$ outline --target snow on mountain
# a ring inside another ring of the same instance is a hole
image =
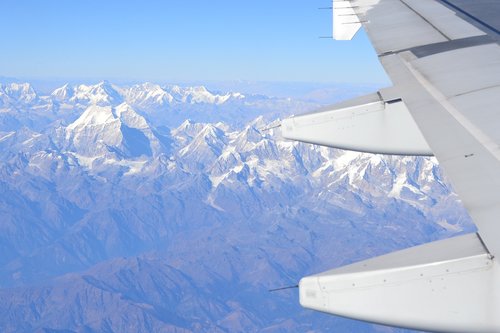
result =
[[[195,104],[199,103],[214,104],[222,104],[232,99],[243,99],[246,97],[239,93],[227,93],[223,95],[215,94],[209,91],[203,86],[190,87],[182,88],[178,86],[165,87],[175,99],[178,102]]]
[[[207,124],[192,138],[191,142],[181,149],[179,151],[178,155],[185,167],[189,168],[191,170],[192,168],[199,169],[204,169],[207,165],[211,165],[218,157],[221,153],[227,141],[225,133],[219,128],[211,124]]]
[[[4,107],[13,106],[20,104],[28,104],[36,102],[38,99],[38,95],[33,88],[29,83],[11,83],[7,84],[0,84],[0,108]]]
[[[204,126],[204,124],[194,122],[188,119],[187,119],[177,128],[173,130],[172,131],[172,135],[179,138],[185,142],[188,138],[192,139],[194,137],[199,133]]]
[[[51,97],[61,103],[77,104],[90,105],[88,104],[107,105],[115,105],[119,104],[125,100],[130,104],[145,110],[153,109],[174,103],[201,104],[222,104],[232,99],[243,99],[246,97],[239,93],[228,93],[221,95],[210,92],[203,86],[188,87],[172,86],[168,86],[163,88],[159,85],[148,82],[127,87],[120,87],[113,85],[106,81],[103,81],[95,85],[84,85],[72,86],[68,84],[56,89],[51,93]]]
[[[173,102],[174,100],[173,96],[161,88],[159,85],[150,83],[145,83],[136,85],[124,90],[126,100],[130,104],[138,107],[145,110],[153,109],[163,107]]]
[[[87,108],[83,114],[74,122],[65,128],[65,139],[69,149],[85,156],[94,156],[105,155],[110,153],[119,152],[121,157],[125,156],[134,157],[158,155],[162,148],[162,142],[153,131],[145,119],[134,111],[132,107],[125,102],[115,107],[93,105]]]
[[[115,107],[125,102],[142,115],[147,115],[149,121],[157,126],[177,127],[188,118],[198,122],[223,122],[231,125],[242,126],[261,114],[266,114],[268,120],[288,114],[304,112],[316,107],[316,104],[280,98],[272,98],[260,95],[246,95],[236,92],[226,92],[218,93],[210,91],[205,86],[181,87],[176,85],[163,87],[159,85],[151,83],[136,84],[131,86],[120,86],[103,81],[97,84],[91,85],[84,84],[76,85],[66,84],[56,89],[48,96],[38,95],[28,83],[8,83],[0,86],[0,130],[6,131],[12,128],[27,126],[35,130],[44,130],[54,122],[58,122],[66,125],[74,121],[89,107],[94,105]]]
[[[54,149],[55,147],[54,143],[46,133],[40,133],[32,130],[26,127],[23,127],[15,131],[0,132],[0,159],[7,160],[11,157],[14,156],[20,152],[33,151],[37,151],[45,149]]]
[[[89,105],[93,104],[96,105],[115,105],[120,104],[123,100],[122,95],[118,92],[118,88],[106,81],[103,81],[95,85],[86,85],[82,84],[74,87],[67,84],[62,87],[55,90],[51,95],[56,100],[62,103]]]
[[[271,294],[267,289],[296,284],[300,277],[397,249],[474,230],[456,195],[450,191],[434,158],[385,156],[348,152],[283,140],[267,118],[260,117],[241,126],[223,122],[212,111],[237,114],[247,97],[230,107],[231,103],[213,104],[213,110],[186,97],[184,106],[214,121],[202,123],[186,119],[170,129],[155,121],[156,113],[139,107],[161,102],[172,105],[183,99],[168,89],[147,83],[128,90],[103,83],[92,88],[63,87],[53,93],[52,98],[60,105],[73,101],[80,104],[52,113],[56,120],[39,129],[5,123],[0,136],[0,332],[66,331],[79,332],[261,332],[335,331],[340,332],[404,332],[319,314],[300,308],[295,289]],[[216,103],[203,89],[192,89],[201,97]],[[12,111],[9,115],[23,124],[23,113]],[[293,105],[292,101],[279,100],[279,105]]]
[[[39,97],[35,91],[29,83],[11,83],[11,84],[3,86],[3,92],[11,98],[17,100],[15,101],[21,102],[27,104],[35,101]]]
[[[76,89],[68,84],[66,84],[61,87],[54,90],[51,94],[51,95],[55,100],[60,101],[68,101],[73,97],[75,90]]]

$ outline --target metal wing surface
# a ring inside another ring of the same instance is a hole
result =
[[[333,2],[334,29],[333,38],[340,40],[350,40],[363,25],[382,63],[393,83],[393,87],[382,90],[375,94],[308,114],[285,119],[282,123],[283,137],[333,147],[376,153],[411,155],[435,155],[479,230],[478,235],[468,235],[428,244],[303,278],[300,284],[300,301],[303,306],[325,312],[390,325],[442,332],[500,332],[500,272],[496,256],[500,256],[500,109],[500,1],[484,0],[339,0]]]
[[[491,253],[500,255],[500,136],[500,50],[497,27],[500,28],[500,2],[479,0],[472,1],[458,0],[437,1],[433,0],[382,0],[378,2],[370,1],[357,1],[353,4],[379,56],[380,60],[430,147],[477,226],[480,234]]]

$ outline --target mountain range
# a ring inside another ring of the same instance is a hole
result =
[[[301,277],[366,258],[434,240],[474,231],[474,226],[444,178],[434,158],[373,155],[343,151],[282,140],[278,125],[279,117],[311,110],[319,105],[298,100],[232,92],[214,93],[203,87],[162,86],[146,83],[125,87],[103,82],[95,85],[64,85],[48,95],[39,95],[27,82],[0,85],[0,331],[7,332],[400,332],[404,331],[324,315],[300,308],[296,289],[274,292],[267,290],[296,284]]]

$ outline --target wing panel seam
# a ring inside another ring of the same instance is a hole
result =
[[[441,92],[431,83],[407,60],[400,56],[400,58],[405,66],[421,85],[442,105],[444,109],[474,137],[478,142],[482,143],[487,150],[498,160],[500,161],[500,153],[499,146],[492,139],[457,110]]]
[[[453,40],[449,37],[439,29],[432,23],[417,11],[406,2],[404,0],[400,0],[400,2],[417,15],[422,19],[440,34],[446,39],[449,41]]]

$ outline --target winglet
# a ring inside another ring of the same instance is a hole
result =
[[[351,40],[360,28],[361,26],[361,22],[355,12],[351,2],[348,0],[333,0],[332,6],[333,16],[333,39],[338,40]]]

